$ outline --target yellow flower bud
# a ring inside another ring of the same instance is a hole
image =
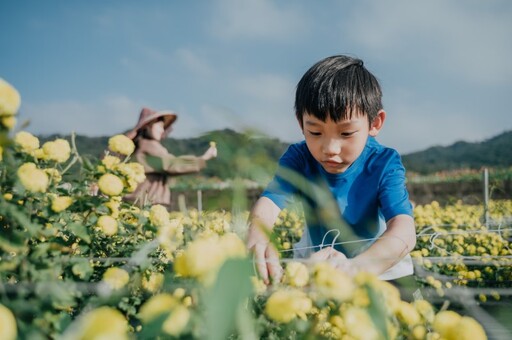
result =
[[[17,174],[20,180],[22,185],[29,191],[34,192],[46,192],[49,182],[48,177],[44,171],[37,168],[35,164],[28,162],[30,163],[25,163],[18,168]]]
[[[131,139],[124,135],[119,134],[121,135],[116,135],[110,138],[108,143],[109,147],[109,149],[120,154],[128,156],[129,155],[133,153],[135,148],[135,145]]]
[[[16,124],[16,118],[13,116],[6,116],[1,119],[1,121],[2,125],[8,129],[11,130]]]
[[[51,207],[52,211],[57,212],[57,213],[62,211],[68,208],[73,202],[73,198],[68,196],[58,196],[53,198]]]
[[[109,196],[117,196],[121,194],[123,190],[124,186],[122,180],[118,177],[116,175],[110,174],[105,174],[100,177],[100,178],[98,182],[99,190],[100,188],[101,192]]]
[[[0,78],[0,116],[9,115],[13,115],[17,113],[19,109],[21,103],[21,99],[18,91],[14,87],[4,80]]]
[[[25,131],[20,131],[15,135],[14,140],[15,144],[22,152],[26,153],[30,153],[34,151],[39,148],[40,143],[38,138],[34,136],[30,133]]]
[[[116,234],[118,230],[118,224],[116,219],[111,216],[107,215],[106,215],[98,217],[97,226],[101,229],[104,234],[108,236],[111,236]]]
[[[103,275],[103,282],[107,283],[112,289],[119,289],[125,286],[129,281],[129,274],[123,269],[115,267],[112,267],[107,269],[105,273]]]

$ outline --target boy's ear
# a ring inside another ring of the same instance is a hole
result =
[[[382,128],[386,117],[386,113],[384,110],[380,110],[377,114],[370,126],[369,133],[369,135],[373,137],[377,136],[380,131]]]

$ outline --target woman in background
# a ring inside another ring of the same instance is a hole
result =
[[[144,166],[146,178],[144,182],[138,185],[137,189],[124,197],[125,200],[136,203],[141,206],[148,204],[160,204],[169,208],[171,203],[171,191],[169,185],[169,179],[173,176],[194,173],[198,172],[206,166],[207,161],[217,156],[217,150],[214,142],[210,143],[210,147],[200,156],[189,155],[177,156],[170,153],[160,142],[172,131],[172,125],[176,121],[177,117],[176,113],[169,111],[157,111],[147,108],[143,108],[136,126],[130,131],[126,135],[134,141],[136,147],[133,156],[135,160]]]

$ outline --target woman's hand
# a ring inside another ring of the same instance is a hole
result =
[[[201,157],[203,159],[206,161],[207,161],[213,158],[217,157],[217,150],[216,146],[211,144],[209,148],[206,151]]]

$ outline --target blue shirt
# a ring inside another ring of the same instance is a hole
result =
[[[382,146],[370,135],[361,154],[347,170],[340,174],[329,174],[313,157],[304,141],[291,145],[280,158],[278,171],[261,196],[271,199],[282,210],[294,199],[299,199],[303,206],[309,235],[314,246],[329,245],[334,241],[343,243],[335,248],[343,252],[349,257],[353,257],[373,243],[385,230],[387,221],[400,214],[414,215],[405,183],[405,171],[397,150]],[[330,229],[337,229],[341,231],[337,238],[335,231],[327,233]]]

